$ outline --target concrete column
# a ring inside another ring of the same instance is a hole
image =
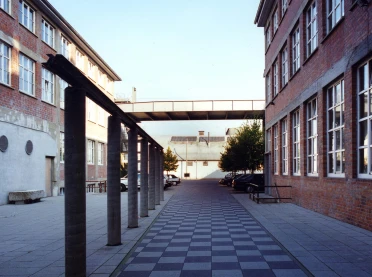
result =
[[[148,209],[151,210],[155,210],[155,149],[153,144],[151,144],[149,148],[149,159],[150,157],[149,166],[149,183],[148,181],[149,187],[149,200]]]
[[[138,168],[138,149],[137,140],[138,132],[136,128],[131,128],[128,134],[128,228],[134,228],[138,227],[138,189],[137,185],[138,181],[137,182]]]
[[[109,116],[108,121],[108,148],[107,162],[108,160],[107,169],[107,232],[108,240],[107,245],[110,246],[121,245],[121,210],[120,175],[120,149],[121,127],[121,121],[119,117],[115,116]]]
[[[140,165],[141,171],[141,175],[140,196],[140,216],[143,217],[147,217],[148,215],[149,200],[148,195],[148,140],[144,137],[141,142],[141,167]]]
[[[65,277],[76,276],[86,276],[86,190],[85,188],[86,174],[85,170],[86,152],[85,131],[86,127],[86,107],[85,103],[86,99],[86,94],[83,89],[69,87],[65,89],[65,194],[64,198],[65,202]]]
[[[155,152],[155,205],[160,205],[160,181],[159,183],[160,169],[159,153],[159,149],[156,149]]]
[[[160,201],[164,201],[164,162],[163,151],[161,151],[160,153],[159,151],[160,167]]]

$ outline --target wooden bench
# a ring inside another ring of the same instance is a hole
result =
[[[26,190],[22,191],[17,191],[9,192],[9,203],[12,204],[22,204],[20,203],[28,204],[36,202],[40,202],[40,199],[45,197],[45,193],[44,190]]]

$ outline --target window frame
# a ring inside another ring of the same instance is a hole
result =
[[[327,29],[327,33],[330,33],[331,31],[344,16],[344,0],[327,0],[326,3],[326,10],[327,12],[326,19],[327,25],[326,23]],[[336,14],[338,6],[340,7],[340,14],[338,19]]]
[[[288,71],[288,49],[286,45],[281,52],[281,59],[282,73],[281,71],[282,88],[286,85],[287,85],[289,80]]]
[[[41,25],[41,40],[51,47],[54,48],[55,48],[55,29],[46,19],[42,18]]]
[[[97,164],[100,165],[104,165],[104,160],[103,162],[104,154],[104,143],[100,142],[98,142],[97,157]]]
[[[265,49],[267,50],[269,47],[271,43],[271,25],[272,24],[268,23],[266,28],[265,35]]]
[[[372,75],[371,77],[372,69],[372,60],[368,60],[360,66],[358,67],[357,72],[357,109],[358,131],[357,148],[358,152],[357,157],[357,174],[358,178],[372,179],[372,106],[372,90],[371,92],[372,86]],[[364,165],[366,171],[362,171],[361,168],[362,164]],[[364,163],[360,163],[363,156]],[[361,75],[361,69],[365,72]],[[361,103],[363,98],[363,106]],[[364,131],[364,135],[362,135],[362,131]],[[361,152],[364,152],[362,157]],[[362,129],[361,126],[365,126]]]
[[[0,83],[10,86],[11,86],[11,60],[12,62],[11,53],[11,46],[0,40]],[[6,65],[4,68],[1,66]]]
[[[91,79],[95,80],[96,67],[94,63],[90,60],[88,60],[88,75]]]
[[[273,14],[273,20],[272,18],[273,26],[273,36],[275,35],[279,27],[279,19],[278,10],[276,7],[275,10]]]
[[[46,102],[50,104],[55,105],[55,75],[51,72],[45,68],[43,66],[42,71],[42,101]],[[45,78],[48,77],[49,77],[50,75],[50,79]],[[50,90],[48,89],[51,88]],[[47,84],[47,88],[46,86]]]
[[[300,138],[301,132],[300,134],[301,129],[300,120],[300,110],[298,109],[292,113],[292,162],[292,171],[294,176],[300,176],[301,174],[301,165],[300,167],[301,161],[301,157]]]
[[[60,108],[63,109],[65,108],[65,90],[69,85],[68,83],[61,78],[59,78],[59,82],[60,96]]]
[[[273,68],[273,95],[274,97],[279,94],[279,67],[277,59],[274,63]]]
[[[23,53],[19,52],[19,84],[18,82],[19,87],[19,91],[21,92],[29,95],[35,97],[35,61],[34,61],[25,55]],[[30,84],[30,82],[27,81],[31,79],[31,89],[33,91],[29,92],[30,85],[27,85],[27,91],[24,87],[25,80],[27,84]],[[24,77],[24,73],[27,72],[27,80]],[[23,64],[20,63],[27,61],[27,65]],[[23,84],[21,87],[21,82],[23,79]],[[31,70],[30,68],[30,64],[32,68]]]
[[[266,131],[266,135],[265,139],[266,141],[265,145],[266,153],[272,152],[271,151],[271,128]]]
[[[70,42],[65,36],[61,35],[60,44],[61,49],[61,53],[66,59],[70,60]]]
[[[87,164],[92,165],[96,164],[95,163],[95,141],[90,139],[87,139]]]
[[[307,137],[306,141],[307,151],[307,176],[318,176],[319,172],[319,168],[318,133],[318,102],[316,97],[306,103],[307,127]]]
[[[278,145],[279,145],[278,140],[279,139],[278,134],[279,136],[278,128],[278,124],[275,124],[273,127],[273,131],[274,149],[274,174],[277,175],[279,174],[279,155],[278,157],[279,152]]]
[[[35,21],[36,13],[34,9],[26,2],[22,0],[19,0],[19,23],[21,24],[27,29],[33,33],[35,33]],[[25,21],[24,12],[24,8],[28,9],[27,10],[27,19],[25,23]],[[30,14],[32,14],[32,20],[30,20]],[[30,23],[31,21],[31,25],[30,27]]]
[[[11,14],[11,1],[9,0],[0,0],[0,7],[1,9],[9,14]]]
[[[298,25],[295,30],[293,32],[291,36],[292,38],[292,75],[294,75],[300,68],[300,29]]]
[[[284,175],[288,175],[288,133],[288,121],[286,118],[281,121],[282,146],[282,150],[281,154],[282,158],[282,174]]]
[[[81,51],[77,50],[76,49],[75,60],[76,67],[80,69],[80,70],[84,72],[84,57],[85,57],[84,55]]]
[[[266,103],[270,103],[272,101],[271,84],[271,73],[270,70],[266,76]]]
[[[281,5],[282,3],[281,8],[282,15],[281,17],[283,18],[288,8],[288,0],[282,0]]]
[[[306,12],[306,56],[307,58],[317,49],[318,45],[318,33],[317,6],[316,1],[313,1],[310,5]],[[314,33],[315,30],[315,35]]]
[[[94,102],[90,99],[88,97],[87,114],[88,112],[87,116],[87,119],[92,122],[96,122],[96,106]]]
[[[345,161],[342,167],[342,157],[345,158],[345,153],[344,132],[345,126],[344,115],[345,111],[344,94],[344,81],[345,80],[341,79],[329,86],[327,90],[327,177],[337,177],[341,178],[345,177]],[[340,123],[337,127],[336,116],[337,108],[339,108],[340,114]],[[341,155],[340,161],[341,169],[339,172],[337,169],[337,154]],[[340,149],[337,149],[337,131],[340,135]],[[338,84],[340,87],[340,95],[341,96],[337,97],[337,88]],[[331,161],[334,170],[331,173],[331,167],[330,165]],[[331,118],[332,120],[332,124],[330,124]],[[359,125],[359,119],[358,121],[358,127]],[[332,143],[332,149],[331,146],[331,141]]]

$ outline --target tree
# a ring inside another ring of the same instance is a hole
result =
[[[169,146],[164,154],[164,170],[168,172],[167,173],[168,175],[169,171],[176,171],[178,167],[178,162],[177,155],[173,154]]]
[[[224,151],[221,155],[219,163],[219,167],[224,171],[230,171],[234,172],[240,170],[245,172],[248,170],[252,173],[263,165],[264,155],[264,140],[262,128],[260,123],[256,120],[252,124],[244,123],[238,130],[236,135],[229,138],[225,147]]]

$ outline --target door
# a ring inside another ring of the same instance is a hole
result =
[[[46,197],[48,197],[52,196],[52,158],[48,158],[47,156],[45,166],[45,193]]]

